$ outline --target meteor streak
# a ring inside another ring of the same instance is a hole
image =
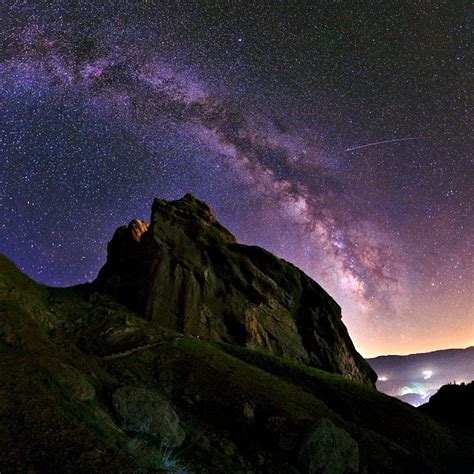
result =
[[[414,138],[406,138],[394,139],[376,142],[363,145],[360,145],[346,149],[345,152],[347,152],[359,149],[373,146],[383,144],[398,142],[403,141],[417,140],[420,138],[416,137],[412,137]]]

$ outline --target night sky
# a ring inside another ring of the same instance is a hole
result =
[[[134,218],[149,220],[152,198],[177,199],[189,191],[210,205],[221,222],[242,242],[259,245],[296,264],[321,284],[343,307],[343,318],[359,351],[366,356],[474,345],[473,189],[474,185],[469,104],[469,35],[472,23],[467,1],[347,2],[257,2],[252,6],[247,2],[74,1],[4,0],[0,6],[0,129],[1,250],[34,279],[50,285],[70,285],[94,279],[106,256],[106,246],[116,228]]]

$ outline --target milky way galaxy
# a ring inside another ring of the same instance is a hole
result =
[[[23,1],[3,1],[0,7],[0,70],[1,250],[34,279],[52,285],[70,285],[93,279],[105,259],[106,246],[115,228],[135,218],[149,219],[152,198],[176,199],[189,192],[210,204],[219,220],[242,242],[259,245],[290,261],[312,276],[342,305],[344,320],[359,350],[365,355],[409,352],[474,345],[473,264],[473,162],[469,152],[468,67],[469,16],[460,1],[456,7],[426,2],[379,6],[334,2],[293,6],[263,2],[253,5],[221,2],[85,1]]]

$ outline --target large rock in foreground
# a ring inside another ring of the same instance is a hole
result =
[[[125,386],[115,391],[113,395],[113,404],[122,421],[122,428],[126,430],[154,437],[159,441],[160,445],[167,448],[175,448],[181,446],[185,438],[185,434],[183,430],[179,425],[179,418],[170,403],[162,398],[154,391],[149,389],[130,386]]]
[[[355,349],[341,318],[341,310],[337,303],[315,282],[296,267],[258,247],[238,244],[232,234],[217,222],[208,206],[187,193],[182,199],[174,201],[154,200],[150,226],[138,219],[118,229],[108,247],[108,259],[93,285],[96,289],[109,292],[146,318],[177,331],[213,341],[227,342],[254,349],[258,349],[331,372],[339,373],[358,382],[373,385],[377,376]]]

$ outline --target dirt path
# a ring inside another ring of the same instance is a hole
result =
[[[160,341],[154,343],[136,347],[123,352],[116,353],[108,355],[101,357],[102,360],[113,360],[126,357],[131,355],[137,352],[150,349],[160,345],[175,341],[181,338],[182,336],[176,337],[168,340]]]

